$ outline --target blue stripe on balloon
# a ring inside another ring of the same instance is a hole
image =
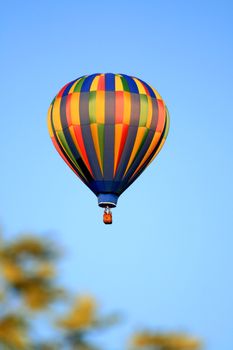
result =
[[[65,96],[67,96],[69,92],[70,89],[75,82],[79,79],[81,79],[79,78],[77,79],[76,79],[69,83],[65,89],[62,95],[62,97]]]
[[[90,87],[94,79],[98,74],[99,76],[99,73],[95,73],[97,74],[91,74],[93,75],[87,76],[87,77],[84,81],[81,88],[81,92],[88,92],[90,91]]]
[[[127,82],[129,89],[131,93],[139,93],[138,88],[135,82],[130,76],[123,74],[121,74]]]
[[[105,76],[105,90],[108,91],[115,91],[115,74],[110,73],[106,73]]]
[[[150,86],[146,83],[140,79],[137,78],[139,81],[145,85],[149,92],[150,96],[156,98],[156,96],[154,92]]]

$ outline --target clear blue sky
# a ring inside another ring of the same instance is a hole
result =
[[[204,338],[208,350],[227,350],[233,348],[233,273],[232,186],[233,164],[232,160],[233,142],[232,132],[233,120],[232,110],[233,92],[233,6],[231,1],[85,1],[11,1],[2,3],[0,27],[1,55],[1,126],[0,149],[1,172],[0,195],[0,221],[8,236],[25,230],[50,235],[65,247],[67,255],[62,266],[62,281],[74,291],[86,291],[95,294],[106,311],[115,310],[124,311],[126,322],[101,340],[111,349],[120,349],[130,331],[145,327],[166,330],[184,330]],[[102,210],[98,208],[96,198],[75,176],[59,157],[52,145],[47,132],[46,115],[51,100],[64,84],[82,75],[96,72],[119,72],[140,77],[155,87],[163,97],[170,111],[171,125],[169,137],[157,159],[121,197],[114,212],[114,223],[111,227],[102,225]]]

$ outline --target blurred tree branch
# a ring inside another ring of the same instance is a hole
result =
[[[157,333],[149,332],[145,331],[134,335],[131,341],[131,350],[197,350],[201,349],[202,344],[197,338],[190,337],[185,334],[179,333],[166,333],[168,334],[161,333]]]
[[[0,350],[100,350],[88,340],[92,331],[99,331],[118,323],[119,317],[115,314],[104,316],[100,316],[96,300],[92,296],[86,295],[80,296],[73,299],[68,291],[57,284],[57,263],[61,253],[56,244],[45,239],[30,235],[18,237],[10,242],[5,242],[1,237],[0,255]],[[142,332],[132,336],[130,350],[198,350],[202,347],[199,340],[180,334],[163,334],[147,332]],[[38,315],[44,316],[45,322],[44,327],[48,327],[54,335],[51,340],[43,341],[37,339],[35,328],[39,325],[34,322]],[[58,316],[56,303],[63,303],[68,311]],[[72,301],[69,307],[66,303]]]

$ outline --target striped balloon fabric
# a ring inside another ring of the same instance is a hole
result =
[[[112,207],[116,205],[118,198],[136,179],[156,156],[164,144],[169,128],[169,116],[166,106],[158,92],[148,84],[137,78],[122,74],[94,74],[81,77],[65,85],[56,96],[50,106],[48,113],[48,122],[49,132],[54,145],[60,155],[74,172],[98,197],[99,205]]]

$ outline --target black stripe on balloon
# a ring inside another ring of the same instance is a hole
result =
[[[153,130],[149,130],[148,134],[138,154],[131,165],[123,180],[123,186],[126,184],[134,173],[141,162],[152,141],[155,133]]]
[[[59,149],[62,154],[67,161],[75,170],[78,174],[84,183],[89,187],[87,180],[84,178],[82,174],[80,174],[79,170],[77,168],[76,164],[68,157],[61,144],[56,134],[56,131],[53,122],[52,114],[53,110],[53,105],[52,107],[50,117],[51,125],[54,137],[58,147],[59,147]]]
[[[83,139],[87,156],[93,173],[94,175],[94,180],[99,181],[103,179],[103,178],[99,164],[93,140],[91,131],[89,113],[89,92],[84,92],[80,94],[79,113],[80,117],[80,124],[82,132]]]
[[[93,178],[85,164],[82,159],[78,151],[70,133],[70,131],[67,123],[66,106],[67,100],[67,96],[65,96],[61,99],[60,110],[60,117],[63,131],[65,139],[71,152],[73,155],[78,165],[82,171],[88,182],[89,182],[93,180]]]
[[[141,95],[132,93],[130,94],[131,100],[131,107],[130,124],[128,130],[127,138],[126,141],[121,157],[116,174],[114,179],[119,182],[122,178],[126,169],[132,152],[136,137],[139,123],[140,113],[140,96]]]
[[[106,181],[110,181],[113,179],[114,167],[114,157],[115,135],[115,92],[111,91],[106,91],[105,94],[105,114],[104,137],[104,150],[103,154],[104,172],[104,178]]]
[[[136,170],[139,165],[143,159],[144,156],[146,152],[150,146],[153,139],[158,122],[158,106],[157,99],[152,98],[152,118],[148,134],[145,139],[140,149],[136,155],[134,160],[124,178],[123,183],[127,183],[130,178]]]
[[[166,128],[167,120],[166,118],[166,123],[165,123],[163,131],[157,144],[155,148],[150,156],[146,161],[141,168],[131,179],[131,180],[126,183],[123,180],[122,186],[118,194],[120,195],[121,194],[139,177],[145,169],[150,162],[153,157],[159,148],[164,137]]]

